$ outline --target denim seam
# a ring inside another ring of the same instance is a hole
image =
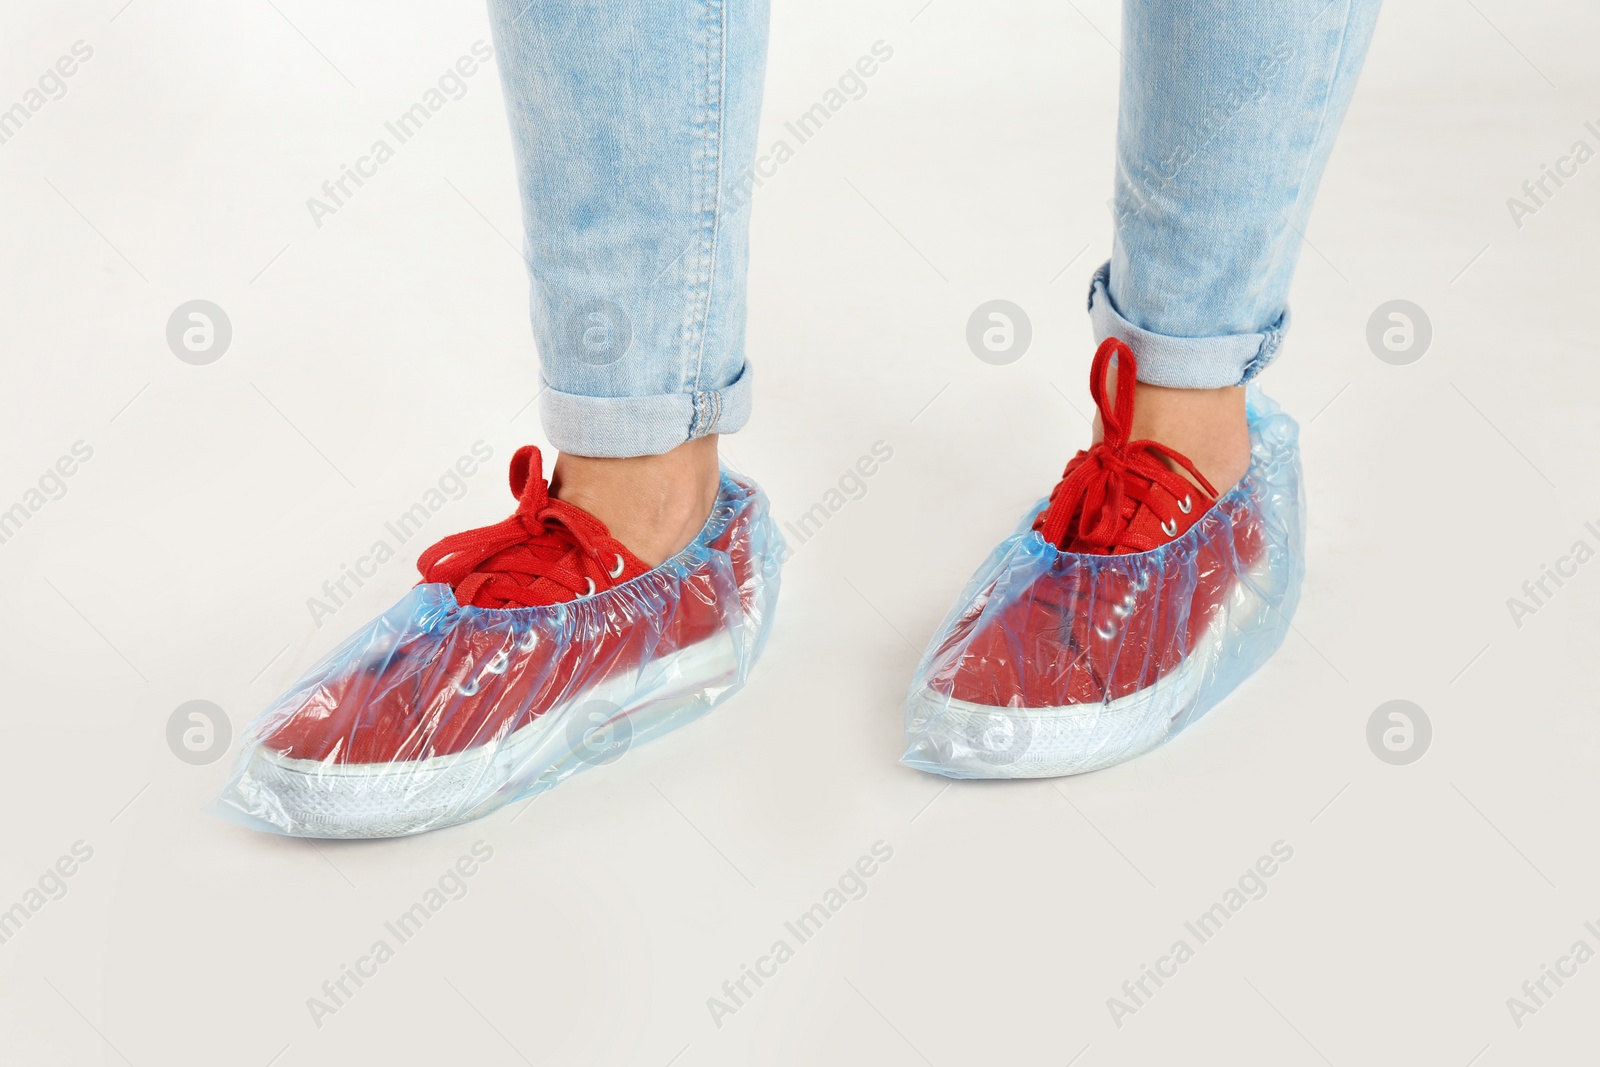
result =
[[[1109,300],[1110,268],[1110,261],[1108,260],[1097,269],[1091,280],[1091,284],[1087,295],[1086,310],[1092,313],[1093,309],[1097,282],[1104,284]]]
[[[726,10],[721,0],[708,0],[704,5],[706,40],[703,71],[704,107],[700,120],[701,158],[696,165],[696,176],[701,182],[701,208],[689,304],[685,313],[685,357],[692,356],[692,374],[686,357],[682,387],[697,391],[701,385],[717,253],[725,93],[726,49]],[[708,430],[702,426],[691,426],[690,437],[703,436]]]
[[[687,439],[693,440],[710,434],[721,420],[723,398],[720,390],[697,390],[691,394],[693,413]]]
[[[1298,238],[1301,245],[1307,243],[1303,231],[1295,226],[1289,214],[1301,204],[1311,170],[1319,155],[1318,146],[1327,127],[1329,110],[1335,97],[1334,89],[1338,82],[1339,70],[1348,41],[1351,6],[1350,0],[1345,0],[1345,18],[1341,24],[1340,37],[1333,61],[1320,88],[1323,100],[1315,130],[1306,144],[1306,156],[1303,168],[1296,182],[1293,202],[1281,217]],[[1271,351],[1259,355],[1250,366],[1265,366],[1265,359],[1270,358]],[[1252,376],[1247,367],[1246,382]],[[1307,220],[1302,218],[1301,222],[1304,226]],[[1287,237],[1280,230],[1280,237]],[[1327,5],[1332,8],[1334,0]],[[1315,27],[1315,18],[1311,28]]]
[[[711,41],[708,16],[709,4],[701,7],[700,30],[705,37],[700,57],[701,67],[699,75],[700,106],[694,120],[695,146],[693,152],[692,171],[699,209],[684,252],[686,299],[680,330],[680,367],[678,389],[691,392],[692,376],[689,371],[689,361],[695,341],[694,334],[703,283],[704,234],[705,226],[704,208],[705,196],[703,182],[705,129],[710,120],[710,88],[709,56]],[[696,421],[698,421],[698,407],[696,403]]]
[[[713,0],[718,13],[717,90],[714,166],[712,189],[711,239],[705,284],[705,300],[699,350],[696,362],[696,386],[703,384],[703,366],[705,347],[708,342],[711,310],[715,295],[715,275],[720,245],[722,203],[723,195],[722,184],[726,127],[727,89],[727,8],[723,0]],[[713,428],[720,414],[720,391],[717,397],[716,413],[711,424]]]
[[[1286,312],[1262,332],[1262,338],[1256,354],[1243,367],[1239,384],[1246,384],[1254,378],[1271,363],[1283,341]]]

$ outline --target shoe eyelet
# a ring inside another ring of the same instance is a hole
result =
[[[1186,494],[1185,498],[1178,505],[1180,511],[1184,514],[1189,514],[1192,509],[1192,495]]]
[[[505,673],[509,666],[510,655],[506,650],[502,649],[486,664],[483,670],[484,674],[500,675]]]
[[[530,651],[538,644],[538,637],[536,629],[530,628],[523,639],[515,646],[518,651],[525,652]]]
[[[620,554],[615,554],[615,568],[607,572],[609,577],[614,580],[620,577],[626,567],[623,558]]]
[[[1113,624],[1109,626],[1096,626],[1093,631],[1104,640],[1111,640],[1116,636],[1117,630]]]
[[[458,693],[463,696],[470,696],[474,695],[479,691],[480,685],[480,678],[474,677],[470,683],[464,685],[457,683],[456,688]]]
[[[587,588],[586,592],[582,595],[587,596],[592,596],[596,591],[596,585],[592,578],[586,576]]]
[[[1178,527],[1176,519],[1170,519],[1165,521],[1161,524],[1161,528],[1164,534],[1170,538],[1176,536]]]

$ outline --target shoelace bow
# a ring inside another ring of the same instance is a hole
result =
[[[1091,392],[1101,418],[1103,439],[1073,457],[1051,495],[1049,507],[1034,526],[1048,542],[1068,551],[1107,554],[1120,550],[1147,551],[1163,542],[1129,529],[1140,505],[1150,508],[1166,530],[1176,531],[1177,519],[1171,512],[1176,502],[1189,498],[1194,486],[1161,461],[1164,456],[1188,471],[1208,495],[1207,506],[1218,494],[1187,457],[1153,440],[1129,441],[1138,363],[1131,349],[1117,338],[1108,338],[1098,347],[1091,370]],[[1122,387],[1117,389],[1114,404],[1109,400],[1109,375],[1114,360]]]
[[[519,501],[516,513],[499,523],[445,537],[420,555],[417,565],[424,582],[442,582],[454,587],[459,604],[489,608],[542,606],[589,594],[620,576],[624,566],[621,555],[601,546],[611,538],[605,526],[582,509],[549,496],[549,486],[542,473],[542,457],[537,447],[528,445],[517,450],[510,467],[510,488]]]

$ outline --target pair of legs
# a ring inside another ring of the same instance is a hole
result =
[[[559,452],[553,493],[593,513],[646,562],[659,563],[692,539],[711,508],[717,485],[716,435],[740,430],[751,411],[752,371],[743,346],[751,166],[755,161],[767,31],[766,0],[489,0],[522,189],[533,325],[542,361],[541,415],[547,435]],[[1317,185],[1357,78],[1380,0],[1126,0],[1115,184],[1115,236],[1110,258],[1093,279],[1088,307],[1097,340],[1117,336],[1139,354],[1133,438],[1157,440],[1186,455],[1219,490],[1243,476],[1250,460],[1243,385],[1273,360],[1287,324],[1287,293]]]
[[[406,835],[475,818],[697,717],[741,686],[770,628],[782,555],[763,495],[747,480],[719,476],[715,441],[748,420],[753,376],[743,348],[749,169],[754,161],[765,41],[765,0],[491,0],[523,191],[532,316],[543,365],[542,419],[560,458],[547,485],[538,449],[525,445],[510,461],[517,512],[498,524],[445,537],[418,560],[423,582],[301,680],[258,721],[223,803],[254,826],[311,837]],[[1246,408],[1243,386],[1275,356],[1286,322],[1286,294],[1311,201],[1372,29],[1378,0],[1127,0],[1112,256],[1092,280],[1088,311],[1100,343],[1091,374],[1100,440],[1070,460],[1049,501],[981,567],[926,653],[907,694],[905,765],[956,777],[1036,777],[1083,773],[1135,758],[1186,727],[1260,666],[1281,641],[1298,592],[1303,556],[1293,422],[1265,403]]]

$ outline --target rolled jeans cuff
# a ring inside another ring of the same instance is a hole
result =
[[[1183,337],[1160,334],[1137,327],[1116,308],[1110,294],[1110,265],[1109,261],[1096,272],[1090,288],[1088,306],[1097,345],[1112,336],[1126,343],[1137,356],[1139,380],[1148,384],[1176,388],[1207,389],[1241,385],[1255,377],[1275,358],[1290,320],[1287,309],[1263,332],[1203,337]]]
[[[752,403],[752,370],[747,362],[733,382],[721,389],[641,396],[609,397],[570,394],[547,387],[540,400],[541,421],[551,445],[560,451],[587,457],[616,458],[663,454],[691,440],[713,434],[732,433],[742,428],[749,419]]]

